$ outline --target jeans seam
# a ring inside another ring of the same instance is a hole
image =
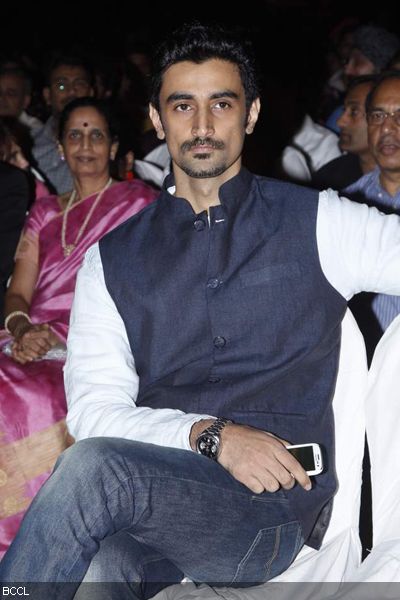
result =
[[[299,523],[297,533],[296,540],[294,548],[291,559],[290,564],[293,562],[297,555],[299,551],[300,547],[300,543],[303,539],[302,534],[302,529]]]
[[[266,564],[266,573],[268,579],[269,577],[272,565],[278,554],[280,546],[281,536],[282,526],[278,526],[276,530],[275,537],[275,542],[274,549],[272,555],[270,559]]]

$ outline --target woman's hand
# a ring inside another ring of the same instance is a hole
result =
[[[34,360],[42,357],[53,347],[61,341],[59,339],[47,323],[33,325],[28,323],[23,329],[18,332],[12,347],[12,358],[17,362],[21,364],[25,364]]]

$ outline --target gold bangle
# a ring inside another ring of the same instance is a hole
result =
[[[32,322],[28,314],[23,311],[17,310],[12,312],[6,317],[6,318],[4,322],[4,327],[7,332],[11,335],[13,335],[11,331],[9,330],[8,325],[9,321],[13,319],[14,317],[18,316],[22,316],[26,318],[29,323],[33,323]]]

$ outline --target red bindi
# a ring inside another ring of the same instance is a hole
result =
[[[83,125],[84,127],[88,127],[88,123],[86,122],[84,122]]]

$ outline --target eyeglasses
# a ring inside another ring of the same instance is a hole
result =
[[[369,125],[375,126],[379,126],[383,124],[389,116],[393,120],[396,126],[400,127],[400,109],[393,112],[388,112],[381,110],[373,110],[368,112],[366,116],[367,121]]]

